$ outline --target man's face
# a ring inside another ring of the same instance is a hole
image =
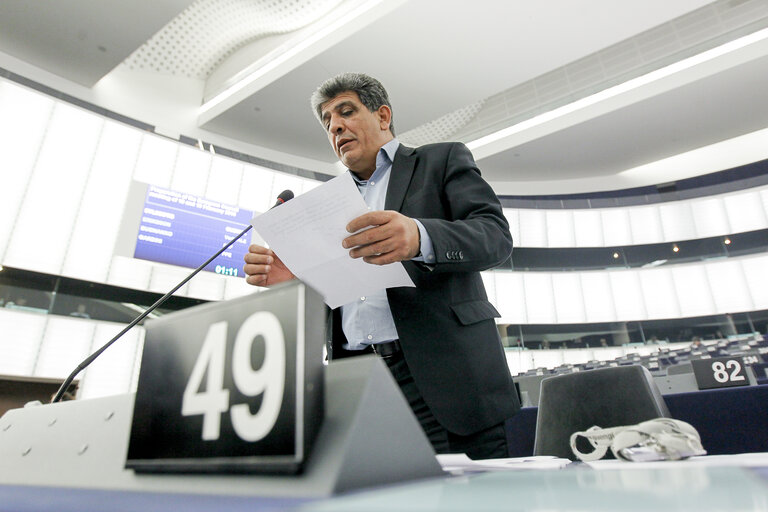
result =
[[[391,114],[389,107],[385,106],[380,107],[377,111],[371,112],[364,106],[355,92],[343,92],[321,106],[321,118],[334,152],[346,167],[367,179],[375,169],[376,157],[379,150],[384,144],[393,138],[389,129]]]

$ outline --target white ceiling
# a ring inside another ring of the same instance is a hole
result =
[[[0,3],[0,50],[8,54],[82,85],[90,87],[123,61],[193,1],[191,0],[133,0],[129,2],[80,0],[36,0],[32,2],[12,0]]]
[[[502,194],[567,193],[580,178],[592,188],[620,188],[619,175],[628,169],[768,127],[768,45],[760,42],[665,76],[562,115],[546,114],[557,108],[768,26],[767,0],[499,0],[207,0],[96,0],[5,0],[0,3],[0,68],[154,126],[163,134],[185,135],[291,166],[332,174],[340,171],[324,135],[309,109],[308,96],[321,81],[341,71],[363,71],[379,78],[391,93],[396,131],[405,139],[431,140],[446,136],[470,143],[486,178]],[[512,125],[512,132],[489,143],[472,141]],[[269,33],[273,19],[280,27]],[[449,115],[464,108],[464,116]]]

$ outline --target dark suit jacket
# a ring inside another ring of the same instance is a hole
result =
[[[399,147],[393,162],[384,209],[397,211],[423,223],[434,245],[436,263],[431,269],[417,262],[404,262],[405,267],[416,286],[387,289],[388,298],[404,355],[419,390],[438,421],[445,429],[460,435],[467,435],[499,423],[514,414],[520,406],[494,320],[499,314],[489,301],[479,272],[499,265],[511,255],[512,239],[500,203],[491,188],[482,178],[469,150],[461,143],[438,143],[415,148]],[[341,347],[346,340],[341,329],[340,308],[332,316],[332,339],[328,350],[331,358],[349,356]]]

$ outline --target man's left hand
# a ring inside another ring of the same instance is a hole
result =
[[[418,226],[414,220],[395,211],[372,211],[354,219],[347,226],[347,232],[354,233],[369,226],[365,231],[352,235],[344,239],[343,244],[344,248],[352,248],[349,255],[354,258],[362,257],[365,262],[380,265],[412,259],[420,253],[420,239]]]

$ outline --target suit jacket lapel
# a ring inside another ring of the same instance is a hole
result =
[[[396,152],[391,171],[385,203],[385,210],[391,210],[400,211],[409,185],[414,171],[416,160],[413,148],[409,148],[401,144]]]

